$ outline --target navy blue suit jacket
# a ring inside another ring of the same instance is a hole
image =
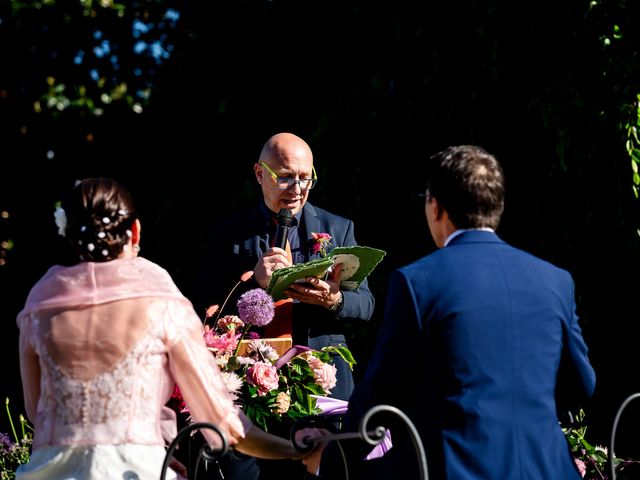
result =
[[[237,282],[242,274],[253,269],[258,260],[272,245],[273,226],[271,219],[265,216],[265,205],[256,204],[253,208],[213,226],[207,246],[208,256],[202,265],[199,285],[193,295],[193,300],[199,312],[214,303],[222,304],[224,298]],[[344,327],[346,322],[354,320],[369,320],[373,313],[374,299],[365,280],[356,291],[343,291],[343,307],[336,313],[319,306],[297,303],[293,304],[293,343],[318,349],[330,345],[346,344]],[[357,245],[354,234],[354,225],[352,221],[307,203],[303,207],[299,230],[300,243],[307,261],[320,257],[312,252],[313,240],[310,233],[329,233],[332,237],[331,243],[334,247]],[[332,391],[332,398],[348,399],[353,390],[353,377],[349,367],[337,358],[337,385]],[[231,309],[222,314],[232,313],[238,296],[249,288],[256,288],[258,283],[250,282],[242,286],[228,302]]]
[[[350,400],[346,429],[355,430],[362,415],[374,404],[389,404],[400,408],[412,419],[424,442],[431,480],[505,480],[580,479],[558,420],[556,398],[559,377],[570,384],[569,390],[576,396],[569,401],[579,402],[590,397],[595,389],[595,373],[590,364],[575,309],[574,284],[569,273],[507,244],[492,232],[472,230],[455,237],[448,246],[394,272],[390,281],[383,324],[363,382],[357,386]],[[399,427],[392,435],[396,446],[367,473],[368,478],[418,478],[414,450]]]

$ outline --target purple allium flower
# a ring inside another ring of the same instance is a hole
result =
[[[0,433],[0,446],[12,447],[13,445],[13,443],[10,438],[8,434],[4,433]]]
[[[272,297],[261,288],[255,288],[244,293],[237,302],[238,315],[245,324],[249,324],[260,327],[267,325],[273,320],[274,314],[274,303]]]

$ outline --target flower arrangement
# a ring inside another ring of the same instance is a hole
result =
[[[332,236],[327,233],[320,233],[312,232],[311,235],[315,242],[312,245],[312,253],[316,254],[320,253],[324,258],[327,254],[327,250],[331,243]]]
[[[30,457],[30,453],[33,437],[33,429],[22,415],[19,416],[21,431],[20,437],[18,437],[12,417],[9,408],[9,398],[6,398],[5,404],[7,413],[13,436],[13,441],[7,433],[0,433],[0,480],[7,480],[15,478],[15,472],[19,465],[28,464]]]
[[[300,418],[321,413],[316,404],[316,396],[327,396],[336,384],[336,368],[330,362],[332,355],[340,356],[352,367],[356,363],[347,347],[326,347],[316,350],[301,346],[294,346],[280,356],[276,350],[267,340],[262,339],[250,328],[266,326],[274,317],[274,304],[271,296],[262,289],[256,288],[241,295],[237,304],[238,315],[219,316],[221,311],[216,304],[208,309],[205,317],[204,340],[220,368],[226,385],[248,418],[267,431],[288,419],[294,421]],[[206,325],[207,319],[217,315],[212,326]],[[181,396],[177,387],[172,398],[180,400]],[[182,402],[183,413],[185,408]]]
[[[570,426],[561,428],[568,442],[575,461],[582,478],[589,480],[609,480],[610,467],[608,449],[599,445],[595,446],[591,445],[585,438],[587,428],[585,420],[586,415],[583,409],[580,409],[577,415],[571,415],[572,421]],[[636,460],[614,457],[616,476],[622,479],[621,473],[625,467],[640,462]]]

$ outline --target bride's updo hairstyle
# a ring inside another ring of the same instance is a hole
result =
[[[113,179],[102,177],[97,178],[88,178],[77,181],[72,191],[61,203],[55,214],[60,234],[68,239],[84,261],[103,262],[115,259],[126,249],[132,234],[131,228],[136,218],[135,210],[132,198],[128,191],[121,185]]]

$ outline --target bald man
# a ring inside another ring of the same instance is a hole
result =
[[[247,210],[213,226],[207,248],[209,258],[202,263],[202,275],[198,290],[202,295],[194,296],[197,310],[203,312],[209,304],[219,302],[210,295],[224,296],[232,289],[244,272],[254,271],[253,278],[237,290],[228,304],[235,305],[235,299],[249,288],[267,287],[274,270],[319,258],[321,254],[313,248],[316,241],[313,234],[324,233],[330,234],[332,247],[357,245],[352,221],[317,207],[308,202],[310,192],[319,180],[314,167],[314,160],[311,148],[303,139],[291,133],[278,133],[267,140],[253,168],[255,179],[262,192],[262,199]],[[365,280],[356,291],[343,291],[338,280],[309,278],[305,284],[295,284],[285,292],[293,301],[291,305],[291,332],[293,343],[317,349],[327,346],[347,346],[344,328],[348,322],[370,320],[374,307],[374,299]],[[337,383],[331,392],[331,397],[348,400],[354,386],[352,373],[348,365],[339,357],[333,361],[337,369]],[[272,246],[277,226],[276,214],[283,208],[291,210],[293,222],[289,230],[290,257],[285,249]],[[234,478],[257,478],[244,471]],[[261,480],[267,478],[263,469]],[[198,306],[198,297],[203,298]]]

